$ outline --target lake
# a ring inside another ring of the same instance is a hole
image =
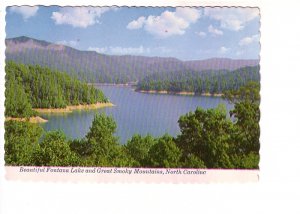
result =
[[[116,134],[119,138],[121,143],[123,144],[135,134],[145,135],[150,134],[154,136],[161,136],[167,133],[173,136],[175,136],[180,133],[180,130],[177,122],[180,116],[195,110],[199,106],[205,109],[217,107],[219,103],[224,103],[229,111],[234,106],[219,97],[191,96],[170,95],[162,94],[147,94],[134,91],[132,87],[108,86],[97,86],[97,88],[101,89],[115,106],[94,110],[89,110],[75,111],[71,113],[61,114],[43,114],[42,116],[49,121],[45,123],[41,125],[46,131],[53,130],[61,130],[68,136],[66,137],[74,139],[76,138],[80,139],[85,137],[91,125],[95,114],[103,112],[113,117],[117,124],[117,130]]]

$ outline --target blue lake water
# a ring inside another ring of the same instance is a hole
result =
[[[123,144],[135,134],[145,135],[150,134],[154,136],[160,136],[166,133],[175,136],[180,133],[180,130],[177,122],[180,116],[185,114],[191,111],[195,111],[198,106],[205,109],[210,108],[215,108],[221,103],[225,104],[228,110],[232,109],[233,106],[221,98],[217,97],[188,96],[157,94],[147,94],[136,92],[130,87],[108,86],[99,86],[99,87],[115,106],[94,110],[83,110],[65,114],[47,114],[41,115],[49,121],[41,125],[46,130],[62,130],[69,138],[76,139],[74,138],[82,139],[87,133],[91,125],[95,114],[103,112],[113,117],[117,124],[117,130],[116,134],[119,138],[121,143]]]

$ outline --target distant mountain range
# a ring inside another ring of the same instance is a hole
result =
[[[186,71],[199,72],[211,70],[234,70],[248,66],[257,66],[260,60],[227,59],[229,58],[213,58],[205,60],[182,61],[176,58],[160,57],[153,57],[126,55],[121,56],[100,54],[94,51],[82,51],[60,44],[56,44],[23,36],[21,37],[6,39],[6,60],[12,60],[19,63],[30,64],[37,64],[66,72],[88,82],[103,83],[121,83],[136,82],[152,74],[162,72],[166,73],[179,71],[182,72]]]

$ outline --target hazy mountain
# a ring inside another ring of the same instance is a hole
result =
[[[259,60],[239,60],[223,58],[214,58],[205,60],[183,61],[173,58],[136,56],[128,55],[121,56],[100,54],[94,51],[81,51],[64,45],[47,42],[23,36],[21,37],[6,39],[6,60],[13,60],[20,63],[31,64],[35,64],[65,71],[89,82],[123,83],[141,80],[147,76],[157,72],[192,71],[199,72],[205,70],[233,70],[247,66],[255,66],[259,64]]]

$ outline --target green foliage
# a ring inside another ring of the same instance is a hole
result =
[[[259,103],[260,99],[260,84],[257,82],[250,81],[249,83],[241,87],[237,90],[228,90],[224,92],[223,98],[235,104],[242,101],[242,102]]]
[[[74,166],[78,165],[79,161],[77,155],[73,152],[71,150],[68,141],[67,141],[65,136],[63,132],[57,131],[53,131],[45,134],[44,138],[40,144],[40,152],[35,155],[39,157],[39,161],[37,165],[48,166]]]
[[[90,141],[94,140],[100,144],[104,144],[107,149],[106,149],[102,152],[105,153],[109,152],[110,144],[114,143],[116,142],[116,138],[114,135],[117,126],[113,118],[104,114],[99,114],[101,115],[96,114],[92,123],[92,125],[89,131],[86,136],[87,140]]]
[[[38,141],[41,136],[43,131],[42,128],[35,124],[32,124],[28,122],[11,121],[7,121],[5,124],[5,144],[4,146],[5,150],[5,154],[4,156],[6,165],[17,166],[30,166],[35,165],[36,161],[34,156],[35,152],[39,150],[39,145]]]
[[[219,70],[198,71],[186,70],[167,72],[157,72],[151,75],[145,77],[145,78],[138,82],[137,90],[158,90],[156,91],[165,90],[171,92],[179,92],[181,91],[194,92],[197,94],[208,93],[215,94],[219,93],[223,93],[228,90],[235,91],[249,83],[253,81],[258,82],[260,78],[259,73],[259,66],[254,66],[252,67],[246,67],[238,69],[233,71],[225,70]]]
[[[196,161],[189,162],[197,157],[201,166],[201,160],[205,166],[209,168],[252,168],[257,169],[259,162],[259,147],[260,149],[259,138],[260,133],[259,124],[260,115],[259,106],[259,84],[251,82],[236,91],[229,91],[225,93],[224,98],[234,103],[235,107],[230,113],[232,120],[226,119],[226,111],[222,108],[204,110],[199,108],[194,112],[181,117],[179,120],[179,125],[182,133],[177,137],[176,142],[183,152],[183,162],[191,166]]]
[[[259,105],[255,103],[245,102],[241,102],[236,104],[235,105],[235,109],[230,112],[236,121],[235,124],[238,130],[238,142],[241,146],[239,147],[243,148],[237,151],[243,154],[247,154],[250,152],[256,152],[259,150],[260,146],[259,141],[260,131],[259,122],[260,116]]]
[[[173,137],[166,135],[160,138],[159,138],[157,143],[150,148],[149,155],[150,162],[149,167],[172,168],[178,168],[182,165],[180,161],[182,153],[175,143]]]
[[[183,151],[185,159],[189,158],[193,155],[200,159],[204,162],[206,167],[211,168],[230,168],[233,166],[230,162],[229,154],[231,141],[231,134],[234,128],[232,122],[226,118],[226,112],[221,108],[205,110],[198,108],[194,113],[190,113],[184,116],[180,117],[179,122],[181,133],[176,140],[178,145]]]
[[[116,154],[113,159],[112,162],[111,166],[120,167],[132,167],[136,166],[136,162],[126,151],[125,147],[120,145],[116,147],[115,154]],[[137,166],[140,167],[141,167],[141,165]]]
[[[96,165],[111,166],[114,161],[120,155],[121,151],[117,138],[114,135],[117,127],[115,122],[112,117],[107,116],[103,114],[95,115],[92,125],[90,129],[86,136],[87,142],[91,150],[91,155],[94,160]]]
[[[6,79],[5,88],[6,86],[5,95],[6,99],[5,100],[5,116],[18,117],[30,117],[34,115],[35,115],[35,113],[32,109],[32,107],[27,95],[25,92],[21,82],[20,78],[16,78],[12,73],[7,73],[6,75]]]
[[[157,143],[155,139],[152,136],[148,135],[145,137],[140,136],[142,135],[134,135],[128,142],[125,146],[125,147],[127,154],[135,160],[134,165],[134,166],[138,167],[139,166],[146,167],[149,163],[149,152],[152,146]]]
[[[236,139],[237,144],[237,148],[235,149],[235,153],[242,156],[243,160],[248,160],[244,162],[246,162],[253,159],[253,162],[258,164],[260,144],[259,142],[260,130],[259,123],[260,117],[259,102],[260,104],[259,85],[260,84],[251,82],[237,91],[230,91],[225,94],[225,98],[227,98],[235,104],[235,108],[230,112],[231,115],[235,121],[235,125],[237,129],[237,134],[233,135]],[[259,168],[257,164],[255,168]]]
[[[182,167],[183,166],[185,168],[206,168],[205,163],[200,158],[193,154],[191,154],[185,157]]]
[[[245,155],[234,155],[232,156],[232,160],[234,164],[235,168],[244,169],[258,169],[259,163],[259,154],[256,152],[250,152],[249,154]]]
[[[98,102],[109,102],[102,92],[102,91],[96,89],[92,86],[89,86],[85,83],[83,83],[76,79],[71,77],[65,73],[51,70],[46,67],[18,64],[11,61],[6,64],[5,70],[6,72],[6,90],[5,94],[6,98],[5,105],[6,109],[5,116],[22,117],[31,117],[34,113],[30,108],[63,108],[68,105],[91,104]]]

